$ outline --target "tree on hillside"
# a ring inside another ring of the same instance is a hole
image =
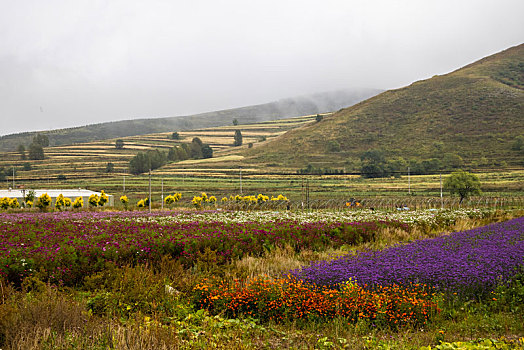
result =
[[[130,173],[137,175],[142,173],[159,168],[164,165],[167,161],[167,157],[165,153],[158,150],[153,150],[155,151],[140,152],[131,159],[129,165]]]
[[[33,143],[36,144],[37,144],[43,147],[48,147],[49,145],[49,139],[47,135],[41,134],[37,134],[33,139]]]
[[[29,159],[34,160],[40,160],[44,159],[44,151],[42,145],[41,145],[37,143],[32,143],[29,147],[28,155]]]
[[[117,139],[119,140],[116,140],[115,144],[115,148],[118,149],[123,149],[124,147],[124,141],[121,139]]]
[[[26,160],[26,155],[25,150],[26,152],[25,146],[22,144],[20,144],[17,149],[18,153],[20,154],[21,160]]]
[[[458,154],[454,153],[445,153],[443,157],[442,162],[444,167],[457,169],[463,166],[464,162],[462,158]]]
[[[316,122],[319,122],[323,120],[323,116],[319,114],[318,113],[315,119],[316,119]]]
[[[243,140],[242,135],[240,130],[236,130],[235,132],[234,139],[234,146],[241,146],[243,142]]]
[[[518,135],[513,141],[511,147],[512,150],[516,151],[520,151],[524,149],[524,136],[522,135]]]
[[[473,174],[460,170],[461,171],[454,172],[448,177],[446,179],[444,183],[444,188],[448,190],[452,196],[456,194],[460,197],[460,204],[465,199],[472,195],[479,194],[481,193],[480,186],[480,182],[477,176]]]
[[[232,122],[234,126],[237,126],[238,125],[238,121],[235,117],[235,120],[234,118]]]
[[[199,159],[203,158],[202,147],[203,147],[203,143],[200,138],[196,137],[194,137],[190,145],[190,149],[191,149],[190,153],[190,157],[193,159]]]
[[[173,132],[171,135],[171,139],[175,140],[179,140],[180,138],[180,136],[178,132]]]
[[[106,166],[105,172],[107,173],[111,173],[114,172],[114,164],[112,162],[108,162]]]
[[[187,151],[188,147],[183,147],[188,145],[186,144],[184,144],[179,147],[176,148],[179,161],[180,160],[185,160],[189,159],[189,155]]]
[[[388,176],[386,165],[386,161],[384,153],[382,150],[371,150],[364,152],[361,156],[362,165],[361,170],[361,176],[365,178],[378,178]]]
[[[212,148],[207,144],[204,144],[202,148],[202,152],[203,158],[212,158],[213,156],[213,152]]]

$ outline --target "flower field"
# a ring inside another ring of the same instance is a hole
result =
[[[496,285],[507,281],[524,269],[524,217],[506,222],[493,224],[483,227],[436,238],[418,241],[406,245],[393,247],[377,252],[362,252],[356,257],[348,256],[332,261],[319,262],[309,267],[292,272],[294,276],[309,282],[325,286],[334,286],[352,279],[371,287],[398,284],[422,283],[441,291],[465,297],[478,297],[492,291]]]
[[[141,211],[73,211],[0,213],[0,348],[128,349],[128,344],[143,344],[144,348],[186,349],[197,348],[296,348],[413,349],[466,340],[474,343],[489,338],[492,344],[517,347],[523,344],[522,301],[524,294],[524,216],[476,210],[375,211],[358,209],[334,211],[156,211],[151,214]],[[456,227],[477,227],[448,234]],[[498,220],[511,217],[519,217],[502,223]],[[478,227],[491,219],[494,224]]]
[[[339,317],[343,318],[346,322],[355,323],[360,320],[367,320],[378,326],[396,327],[406,325],[423,325],[439,311],[434,295],[428,292],[424,285],[412,285],[406,288],[401,288],[397,285],[380,287],[375,290],[368,290],[352,282],[342,284],[339,289],[332,289],[325,287],[319,287],[303,281],[288,277],[274,280],[269,278],[260,277],[251,280],[246,286],[237,281],[231,285],[218,282],[204,282],[195,287],[195,300],[199,307],[208,309],[214,312],[225,312],[228,317],[250,316],[259,318],[265,321],[271,320],[276,322],[309,321],[326,321]]]
[[[58,282],[70,285],[77,283],[85,276],[103,269],[106,261],[120,265],[159,262],[164,255],[180,260],[188,267],[192,266],[206,249],[216,252],[218,264],[248,255],[259,255],[278,246],[291,245],[297,252],[306,249],[317,250],[373,240],[377,229],[387,227],[400,227],[408,230],[408,225],[394,221],[348,222],[295,221],[288,219],[273,221],[216,221],[212,214],[207,221],[183,219],[191,218],[189,214],[180,214],[173,216],[133,216],[124,214],[83,212],[78,213],[23,214],[19,215],[1,214],[0,219],[0,276],[6,276],[8,280],[18,284],[26,277],[36,272],[53,282]]]

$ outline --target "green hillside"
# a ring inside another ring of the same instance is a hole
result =
[[[335,111],[361,101],[377,94],[382,91],[374,89],[348,89],[284,99],[270,103],[187,116],[161,118],[139,119],[93,124],[79,127],[46,131],[40,133],[47,135],[51,146],[57,146],[105,140],[109,139],[166,132],[184,131],[221,126],[231,125],[234,118],[241,124],[249,124],[292,117]],[[22,133],[0,136],[0,152],[13,151],[21,144],[27,147],[37,133],[33,132]]]
[[[411,161],[435,162],[440,170],[456,166],[463,166],[477,169],[520,168],[524,166],[524,56],[524,43],[476,62],[451,73],[416,82],[404,88],[388,91],[327,117],[323,120],[289,132],[264,146],[246,151],[248,163],[276,163],[283,166],[301,168],[309,164],[315,167],[344,168],[348,171],[358,171],[362,165],[360,158],[365,151],[378,150],[390,161],[394,159],[405,166]]]

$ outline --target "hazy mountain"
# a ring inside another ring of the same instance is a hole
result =
[[[270,103],[205,113],[195,115],[161,118],[138,119],[94,124],[78,127],[39,132],[48,136],[51,146],[93,141],[160,132],[191,130],[232,124],[233,119],[237,119],[240,124],[244,124],[285,118],[289,117],[314,114],[335,111],[354,104],[381,92],[381,90],[373,89],[349,89],[283,99]],[[11,151],[16,149],[21,143],[27,147],[38,132],[29,132],[0,136],[0,151]]]
[[[367,150],[379,150],[388,159],[399,159],[407,162],[411,159],[440,162],[441,167],[447,168],[447,162],[459,156],[465,166],[494,168],[511,166],[524,167],[524,48],[524,43],[471,64],[448,74],[417,82],[403,88],[388,91],[333,114],[320,122],[293,130],[265,145],[248,151],[247,155],[255,162],[272,163],[287,166],[302,167],[308,164],[318,167],[335,167],[358,170],[361,155]]]

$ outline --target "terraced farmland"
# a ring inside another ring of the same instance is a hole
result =
[[[49,183],[54,182],[58,179],[77,180],[83,180],[109,178],[127,173],[129,160],[140,151],[158,149],[166,151],[175,145],[182,143],[190,143],[194,137],[198,137],[205,143],[209,144],[214,152],[214,158],[203,160],[190,160],[168,164],[157,172],[164,174],[187,174],[187,167],[193,167],[198,164],[199,169],[206,168],[206,164],[213,168],[215,173],[221,171],[216,168],[231,169],[230,165],[222,165],[241,160],[241,156],[235,155],[238,151],[248,147],[251,142],[254,148],[265,142],[279,136],[292,129],[314,122],[316,115],[311,115],[281,120],[264,122],[256,124],[228,126],[188,131],[173,130],[168,132],[120,138],[124,141],[124,149],[115,149],[115,139],[62,146],[44,148],[45,160],[22,160],[17,152],[3,153],[0,162],[0,167],[7,169],[15,168],[15,179],[20,183],[33,183],[38,182]],[[244,144],[240,147],[233,147],[234,136],[235,130],[241,130]],[[180,140],[171,140],[171,134],[176,131],[180,134]],[[106,172],[107,164],[111,162],[115,168],[112,172]]]

